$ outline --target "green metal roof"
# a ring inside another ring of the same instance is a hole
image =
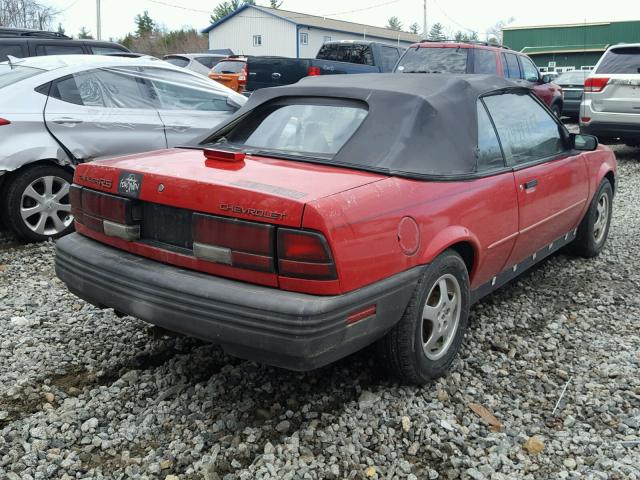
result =
[[[503,43],[516,50],[532,54],[585,51],[594,50],[603,51],[607,46],[622,43],[640,43],[640,21],[623,21],[621,22],[614,22],[592,23],[550,26],[543,26],[503,30]]]
[[[551,53],[564,53],[583,52],[604,51],[608,48],[609,44],[581,44],[583,45],[541,46],[536,46],[534,47],[528,46],[521,49],[522,52],[531,55]]]

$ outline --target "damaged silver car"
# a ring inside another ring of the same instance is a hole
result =
[[[97,159],[161,149],[188,143],[207,132],[242,106],[246,98],[219,84],[196,74],[160,61],[89,55],[35,57],[22,60],[13,59],[0,65],[0,209],[4,223],[19,237],[28,241],[40,241],[61,236],[72,230],[73,224],[68,195],[75,165]]]

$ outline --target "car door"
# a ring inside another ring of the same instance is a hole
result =
[[[533,95],[522,92],[487,96],[483,100],[495,125],[507,164],[512,167],[518,192],[519,226],[518,236],[509,260],[509,265],[517,264],[541,249],[546,248],[576,227],[584,211],[589,193],[587,165],[584,158],[569,149],[565,130]]]
[[[82,161],[165,148],[167,146],[164,131],[164,126],[154,105],[148,86],[135,68],[108,68],[94,69],[62,77],[52,83],[45,109],[45,121],[49,130],[78,160]]]
[[[552,103],[554,92],[550,84],[541,82],[538,68],[535,65],[527,56],[519,55],[518,57],[520,62],[523,74],[523,84],[532,89],[537,96],[547,105],[551,105]]]
[[[208,132],[236,111],[237,107],[230,105],[226,99],[231,95],[237,97],[235,93],[205,78],[179,71],[157,67],[144,67],[144,77],[152,86],[159,114],[164,125],[168,147],[187,144]]]

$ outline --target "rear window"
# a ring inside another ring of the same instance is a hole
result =
[[[221,58],[217,57],[196,57],[195,60],[209,68],[211,68],[221,61]]]
[[[239,73],[243,70],[245,66],[245,62],[237,61],[223,61],[214,66],[212,72],[220,74],[230,74]]]
[[[7,70],[0,70],[0,89],[18,82],[25,79],[32,77],[45,72],[45,70],[30,67],[20,66],[15,66],[11,69]]]
[[[371,49],[368,45],[348,44],[325,44],[320,49],[316,57],[318,59],[336,61],[373,66],[374,64],[373,55]]]
[[[185,67],[189,64],[189,60],[183,57],[171,57],[163,59],[167,62],[173,65],[180,67]]]
[[[602,60],[595,73],[600,74],[636,74],[640,73],[640,47],[624,47],[612,49],[606,52]]]
[[[426,48],[412,48],[407,51],[400,61],[396,72],[405,73],[466,73],[467,65],[468,49],[464,48],[450,48],[428,47]]]
[[[576,84],[583,84],[585,80],[589,73],[588,71],[576,71],[564,73],[558,76],[553,82],[561,85]]]
[[[282,102],[272,103],[257,110],[244,122],[237,126],[226,136],[226,140],[232,144],[271,151],[278,151],[295,155],[329,157],[337,153],[361,125],[368,113],[365,104],[343,101],[324,104],[315,103],[286,103]]]

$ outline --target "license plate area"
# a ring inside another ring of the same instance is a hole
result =
[[[193,246],[192,221],[192,212],[188,210],[151,203],[144,202],[143,207],[141,235],[141,239],[148,241],[171,245],[177,247],[191,250]]]

